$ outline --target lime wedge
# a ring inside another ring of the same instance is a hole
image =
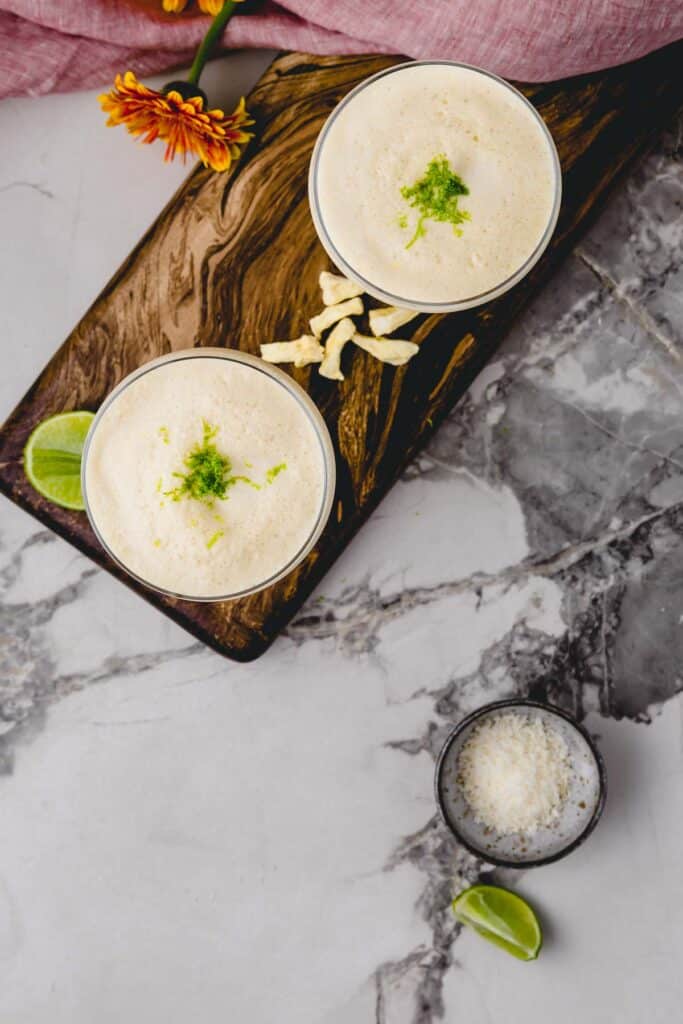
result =
[[[74,411],[56,415],[40,423],[31,434],[24,449],[24,470],[31,485],[43,496],[53,502],[68,509],[83,510],[84,506],[80,482],[81,458],[85,439],[95,414],[87,411]]]
[[[500,887],[488,885],[477,885],[462,892],[453,902],[453,910],[458,920],[471,927],[487,940],[501,947],[518,959],[528,961],[537,958],[542,942],[542,932],[537,918],[533,910],[520,896]]]

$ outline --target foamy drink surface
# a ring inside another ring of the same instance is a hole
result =
[[[194,357],[164,363],[137,377],[115,397],[95,426],[87,456],[85,481],[89,512],[104,543],[127,569],[153,586],[185,596],[208,598],[230,595],[260,585],[281,571],[304,547],[318,522],[324,497],[325,465],[319,437],[302,404],[283,386],[259,369],[227,359]]]
[[[519,271],[537,250],[553,217],[556,188],[555,151],[542,125],[520,96],[500,81],[474,69],[436,63],[409,65],[369,83],[337,111],[321,139],[312,199],[329,240],[355,276],[394,298],[417,304],[464,302],[496,289]]]

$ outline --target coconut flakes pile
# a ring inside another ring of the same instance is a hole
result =
[[[458,782],[476,821],[504,835],[521,832],[530,835],[556,821],[568,796],[571,774],[571,760],[566,742],[557,730],[538,718],[533,720],[515,713],[492,716],[476,726],[460,752],[458,760]]]
[[[368,318],[372,336],[366,336],[358,332],[353,317],[362,316],[364,312],[361,286],[343,276],[324,271],[318,277],[325,309],[309,320],[310,333],[289,341],[267,343],[260,346],[262,358],[270,363],[293,363],[297,368],[319,363],[319,374],[329,379],[342,381],[344,377],[341,368],[341,356],[346,343],[351,342],[379,360],[394,366],[403,366],[418,351],[419,346],[415,343],[386,336],[419,315],[417,311],[388,307],[369,310]]]

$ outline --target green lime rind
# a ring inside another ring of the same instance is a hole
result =
[[[50,501],[62,507],[73,510],[84,510],[84,505],[80,481],[82,452],[88,432],[95,415],[87,411],[75,411],[55,415],[41,422],[31,434],[24,449],[24,470],[28,480],[37,492]]]
[[[536,915],[530,906],[518,895],[500,887],[488,885],[477,885],[461,893],[453,902],[453,912],[460,922],[472,928],[483,937],[518,959],[525,961],[536,960],[542,945],[542,931]]]

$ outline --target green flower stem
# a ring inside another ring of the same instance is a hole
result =
[[[197,85],[206,62],[214,46],[220,38],[226,25],[238,5],[234,0],[226,0],[223,7],[213,20],[196,54],[187,79],[189,83]]]

